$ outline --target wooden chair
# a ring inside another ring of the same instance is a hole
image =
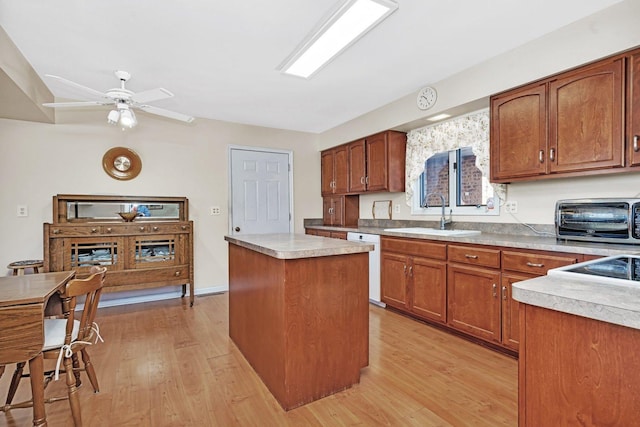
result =
[[[92,269],[92,274],[85,279],[73,279],[67,285],[64,292],[61,296],[64,318],[46,318],[44,326],[45,332],[45,342],[42,353],[44,358],[57,360],[56,369],[45,373],[44,389],[54,379],[58,380],[58,372],[65,373],[68,395],[63,397],[51,397],[46,399],[44,403],[50,403],[62,400],[69,400],[75,426],[81,426],[81,412],[77,389],[80,384],[80,371],[85,371],[95,392],[99,392],[99,387],[95,371],[86,348],[101,339],[94,321],[106,274],[106,267]],[[32,400],[11,404],[21,378],[30,376],[22,373],[23,363],[19,363],[14,372],[10,386],[6,404],[3,409],[8,410],[15,408],[26,408],[32,406]],[[81,296],[85,296],[84,306],[81,312],[75,313],[77,298]],[[83,367],[79,366],[78,354],[80,354],[83,362]],[[61,363],[65,365],[63,369],[59,368]]]

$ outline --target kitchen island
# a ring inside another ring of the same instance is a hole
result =
[[[368,365],[368,253],[374,245],[299,234],[266,234],[259,235],[224,236],[229,243],[229,335],[247,360],[282,407],[289,410],[345,389],[359,382],[361,369]]]
[[[519,415],[519,426],[579,425],[584,426],[626,426],[637,425],[640,411],[640,321],[640,286],[637,282],[626,285],[548,275],[513,284],[513,297],[520,302]]]

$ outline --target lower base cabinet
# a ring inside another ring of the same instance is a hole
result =
[[[637,426],[640,409],[640,330],[526,304],[520,304],[522,346],[520,350],[519,368],[519,427],[560,426]]]
[[[484,245],[458,244],[418,239],[392,238],[382,236],[381,281],[382,301],[390,307],[422,320],[439,324],[512,353],[518,352],[520,336],[519,303],[512,299],[512,284],[545,274],[549,269],[583,261],[584,255],[530,250],[515,250]]]
[[[448,270],[448,324],[454,328],[490,342],[501,343],[501,300],[499,294],[500,272],[482,268],[456,265],[449,265]]]
[[[382,292],[381,299],[384,303],[423,319],[442,323],[446,323],[446,261],[446,245],[442,243],[411,241],[407,242],[403,239],[382,238],[381,272]]]
[[[347,238],[347,232],[337,231],[324,230],[312,229],[306,229],[305,234],[309,235],[313,235],[332,238],[336,238],[346,240]]]

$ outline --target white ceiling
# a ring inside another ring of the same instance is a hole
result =
[[[146,0],[64,0],[0,0],[0,24],[40,76],[54,74],[101,91],[119,86],[112,71],[119,69],[129,71],[133,77],[126,86],[134,92],[163,87],[176,94],[174,98],[157,102],[153,105],[198,117],[270,127],[319,133],[337,126],[483,61],[614,4],[620,0],[396,0],[400,7],[394,14],[309,80],[283,75],[275,69],[308,34],[338,0],[212,0],[168,1]],[[56,97],[76,99],[75,94],[44,79]]]

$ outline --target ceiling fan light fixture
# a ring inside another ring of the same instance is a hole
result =
[[[122,127],[125,128],[132,128],[137,125],[137,120],[135,114],[128,107],[125,109],[121,109],[120,112],[120,118],[119,122]]]
[[[114,125],[118,123],[120,116],[120,112],[117,110],[115,109],[110,111],[107,118],[108,124],[110,124]]]
[[[345,0],[324,20],[320,22],[312,32],[278,68],[283,73],[305,78],[309,78],[325,65],[398,9],[398,4],[392,0]]]

